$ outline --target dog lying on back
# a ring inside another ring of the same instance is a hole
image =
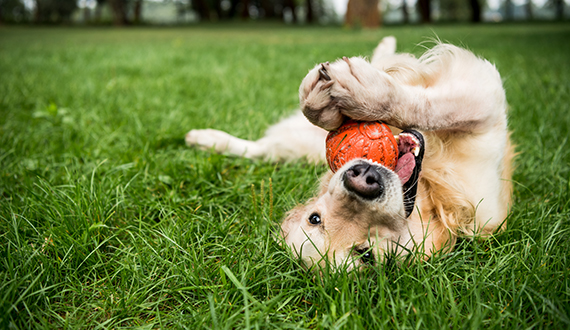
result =
[[[346,265],[351,268],[381,260],[386,253],[406,254],[413,251],[428,256],[443,249],[451,249],[458,236],[488,235],[504,226],[511,199],[511,182],[513,150],[507,129],[506,100],[500,76],[493,65],[468,51],[451,45],[439,44],[419,58],[406,54],[396,54],[396,38],[386,36],[375,50],[370,62],[360,57],[344,58],[332,63],[319,64],[307,74],[300,86],[301,111],[269,128],[265,136],[258,141],[246,141],[217,130],[192,130],[186,136],[186,144],[246,157],[273,160],[288,160],[305,157],[310,161],[323,161],[325,156],[325,138],[328,131],[337,129],[348,118],[361,121],[381,121],[390,125],[393,133],[398,135],[400,156],[413,150],[416,164],[411,181],[405,182],[393,171],[365,159],[352,160],[337,171],[325,174],[315,197],[290,211],[281,225],[284,240],[309,266],[329,260],[336,265]]]

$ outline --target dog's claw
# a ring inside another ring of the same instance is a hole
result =
[[[323,80],[329,81],[331,80],[330,76],[327,74],[325,65],[323,64],[321,64],[321,68],[319,70],[320,79],[325,79]],[[328,62],[327,63],[328,65]]]

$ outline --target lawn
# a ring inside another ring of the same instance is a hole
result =
[[[36,28],[0,27],[0,328],[243,328],[468,329],[491,328],[570,328],[570,144],[570,24],[555,24],[407,27],[394,27],[373,31],[354,31],[337,28],[304,28],[244,25],[146,29]],[[241,159],[186,148],[183,135],[192,128],[214,127],[248,139],[260,138],[266,128],[298,106],[297,90],[301,80],[312,65],[342,56],[369,55],[381,36],[392,34],[399,39],[400,50],[420,54],[433,37],[466,47],[496,64],[503,77],[510,106],[510,126],[519,155],[516,161],[514,206],[508,220],[508,229],[487,241],[460,240],[454,252],[417,263],[388,262],[357,273],[309,272],[272,238],[285,211],[312,195],[316,179],[327,168],[301,162],[276,164]]]

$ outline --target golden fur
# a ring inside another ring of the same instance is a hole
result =
[[[384,171],[386,193],[373,201],[363,200],[346,189],[343,174],[358,161],[348,163],[336,173],[329,172],[322,178],[318,195],[289,212],[281,225],[285,242],[309,265],[328,259],[336,264],[360,265],[367,250],[379,261],[386,252],[407,253],[411,251],[428,255],[443,249],[451,249],[458,236],[488,235],[505,226],[511,200],[511,184],[513,149],[507,129],[506,100],[500,77],[493,65],[468,51],[451,45],[439,44],[417,59],[410,54],[395,54],[396,39],[387,36],[377,47],[370,62],[358,57],[318,65],[307,74],[300,87],[300,98],[303,117],[300,112],[269,129],[265,137],[257,141],[245,141],[216,130],[191,130],[186,137],[187,144],[248,157],[283,160],[305,157],[312,161],[323,160],[325,131],[336,129],[347,117],[358,120],[377,120],[387,122],[395,133],[404,128],[412,128],[421,131],[425,140],[425,153],[414,212],[407,218],[404,213],[401,184],[396,174],[388,170]],[[306,220],[315,215],[321,220],[317,225]],[[329,79],[323,79],[319,70],[326,70]]]

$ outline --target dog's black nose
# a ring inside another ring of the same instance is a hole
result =
[[[384,193],[384,188],[382,176],[375,166],[365,163],[357,164],[349,168],[344,175],[344,184],[346,188],[363,198],[368,199],[374,199],[379,197]]]

